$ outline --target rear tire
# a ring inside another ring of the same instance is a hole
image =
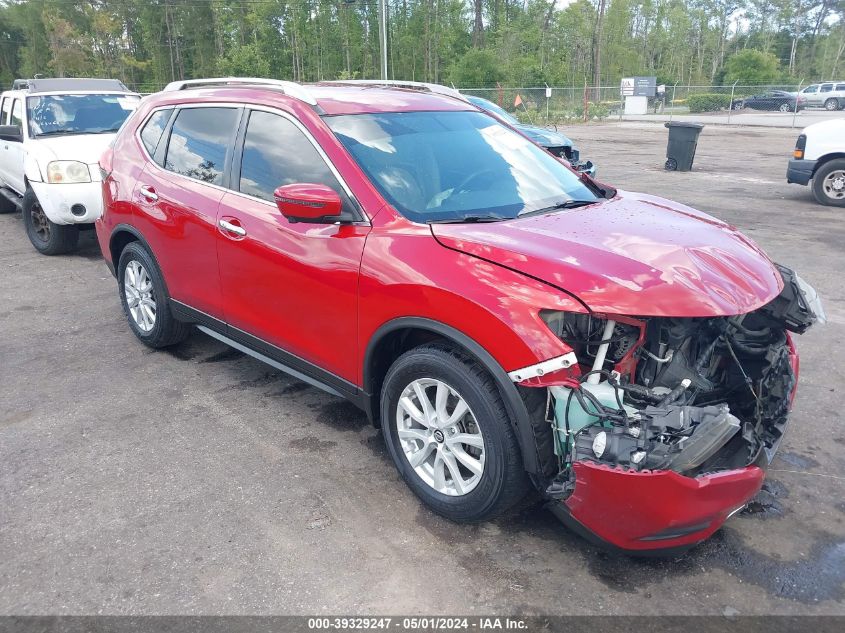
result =
[[[125,247],[120,256],[117,270],[118,286],[122,305],[131,329],[140,341],[149,347],[157,349],[174,345],[184,340],[190,334],[190,326],[176,319],[171,312],[163,278],[159,269],[153,258],[144,246],[138,242],[131,242]]]
[[[381,416],[383,432],[391,458],[408,486],[433,511],[453,521],[467,523],[488,520],[510,510],[525,497],[530,484],[522,462],[520,449],[504,405],[493,380],[480,364],[457,350],[444,345],[426,345],[407,352],[398,358],[387,372],[381,394]],[[423,403],[419,396],[420,392],[429,402]],[[440,399],[441,385],[445,395]]]
[[[778,107],[779,111],[783,113],[787,113],[792,111],[792,107],[787,103],[783,103]]]
[[[76,249],[79,237],[79,228],[74,225],[60,225],[53,222],[46,216],[32,188],[27,188],[23,200],[23,218],[27,235],[34,248],[43,255],[53,256],[67,253]]]
[[[824,102],[824,106],[826,110],[831,111],[835,111],[839,110],[839,104],[837,100],[838,99],[830,98]]]
[[[813,177],[812,189],[815,199],[823,205],[839,207],[845,207],[845,159],[833,159],[824,163],[818,168]]]

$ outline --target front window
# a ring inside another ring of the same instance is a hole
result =
[[[458,111],[454,112],[413,112],[349,115],[325,117],[326,122],[387,200],[403,215],[415,222],[460,221],[477,221],[513,218],[528,213],[549,210],[568,203],[590,203],[599,200],[598,195],[577,176],[552,156],[525,138],[481,112]]]
[[[36,137],[81,134],[115,133],[127,117],[138,105],[140,98],[133,95],[122,95],[83,94],[79,95],[50,95],[27,97],[27,110],[31,136]]]

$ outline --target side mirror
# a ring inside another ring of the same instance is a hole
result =
[[[0,128],[0,140],[11,142],[22,142],[23,139],[21,127],[17,125],[2,125]]]
[[[342,202],[338,193],[326,185],[309,183],[296,183],[279,187],[274,192],[274,196],[277,206],[282,214],[292,222],[321,223],[334,223],[344,219],[341,214]]]

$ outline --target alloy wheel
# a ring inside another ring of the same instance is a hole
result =
[[[157,307],[152,282],[147,272],[142,264],[136,260],[132,260],[127,264],[124,274],[124,293],[131,317],[136,325],[142,332],[147,333],[151,331],[155,325]]]
[[[831,199],[840,200],[845,198],[845,170],[834,170],[825,177],[822,185],[825,195]]]
[[[479,483],[485,467],[485,447],[481,430],[474,415],[466,401],[457,391],[443,381],[431,378],[420,378],[405,387],[397,404],[396,415],[397,431],[403,453],[418,476],[428,485],[439,493],[451,496],[463,496],[472,491]]]
[[[41,242],[48,243],[50,239],[50,230],[49,221],[47,217],[39,203],[36,202],[31,206],[30,213],[32,227],[36,238]]]

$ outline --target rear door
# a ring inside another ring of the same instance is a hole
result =
[[[241,110],[238,106],[185,106],[174,113],[135,187],[133,196],[136,224],[148,241],[159,263],[172,298],[194,309],[220,319],[222,315],[219,274],[217,260],[217,234],[216,221],[219,201],[224,195],[229,165]],[[155,112],[146,123],[156,127]]]
[[[815,104],[823,107],[826,101],[833,96],[832,94],[834,86],[832,83],[820,84],[818,95],[817,93],[816,98]]]
[[[301,371],[336,386],[340,392],[353,386],[358,369],[357,324],[357,293],[360,264],[366,237],[370,230],[369,221],[349,224],[290,223],[278,210],[272,194],[281,184],[316,183],[328,185],[340,194],[346,211],[364,220],[349,191],[305,127],[290,115],[277,110],[253,109],[247,114],[232,169],[231,191],[221,199],[218,221],[225,224],[219,230],[218,251],[225,318],[236,336],[247,333],[260,341],[243,339],[252,344],[269,343],[273,348],[261,347],[269,354]],[[224,226],[237,227],[233,232]]]

